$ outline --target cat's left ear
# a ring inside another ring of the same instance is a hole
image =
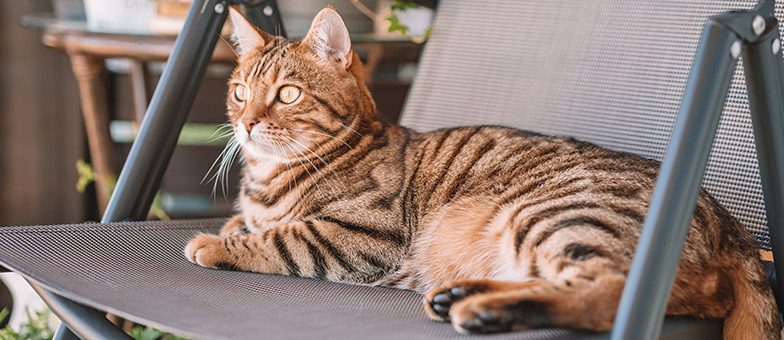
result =
[[[263,46],[272,39],[272,36],[258,29],[250,22],[237,10],[233,7],[229,7],[230,18],[234,30],[232,36],[232,40],[234,41],[235,49],[238,55],[243,55],[251,51]]]
[[[312,23],[309,32],[303,40],[303,43],[310,47],[318,56],[326,61],[334,63],[346,69],[352,64],[351,45],[349,34],[345,24],[341,17],[334,9],[327,7],[322,10],[317,14]]]

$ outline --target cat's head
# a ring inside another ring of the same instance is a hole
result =
[[[317,13],[306,37],[300,41],[291,41],[263,32],[248,21],[238,12],[232,8],[230,14],[234,30],[235,49],[239,57],[238,64],[229,81],[227,104],[227,114],[234,130],[235,137],[245,152],[255,156],[288,159],[309,156],[308,153],[331,141],[341,141],[363,121],[372,117],[375,111],[375,105],[364,82],[362,65],[357,56],[352,50],[348,31],[341,17],[334,9],[326,8]]]

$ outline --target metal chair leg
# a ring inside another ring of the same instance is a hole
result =
[[[50,308],[60,319],[63,322],[55,335],[55,339],[72,339],[76,338],[91,339],[131,339],[131,337],[118,328],[107,319],[105,313],[80,304],[46,290],[40,286],[35,284],[31,284],[32,287]]]

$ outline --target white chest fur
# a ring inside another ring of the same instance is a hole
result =
[[[278,199],[275,204],[267,206],[255,200],[249,195],[241,193],[239,197],[239,208],[247,227],[253,231],[258,231],[265,230],[289,221],[293,218],[294,208],[298,200],[295,194],[289,192]],[[273,159],[260,160],[254,165],[247,164],[247,175],[255,180],[252,182],[261,183],[265,182],[277,174],[281,163]],[[268,188],[261,186],[249,187],[250,195],[255,190],[265,190]]]

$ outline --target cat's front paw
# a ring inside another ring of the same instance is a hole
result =
[[[251,233],[251,229],[245,225],[245,222],[241,215],[236,215],[229,220],[228,220],[220,230],[219,235],[224,237],[233,236]]]
[[[432,320],[441,321],[450,321],[449,313],[452,305],[465,298],[471,295],[487,291],[488,287],[483,280],[455,280],[446,283],[441,287],[432,290],[426,294],[424,301],[424,305],[426,313]]]
[[[186,246],[184,250],[185,257],[191,262],[200,266],[210,268],[222,268],[231,266],[229,254],[223,244],[223,238],[217,235],[203,234],[199,234],[190,241]]]
[[[463,334],[480,334],[506,332],[513,330],[517,326],[523,325],[515,325],[514,315],[511,314],[504,304],[492,299],[486,299],[485,296],[478,295],[471,298],[465,299],[453,306],[450,312],[451,322],[454,329]]]

